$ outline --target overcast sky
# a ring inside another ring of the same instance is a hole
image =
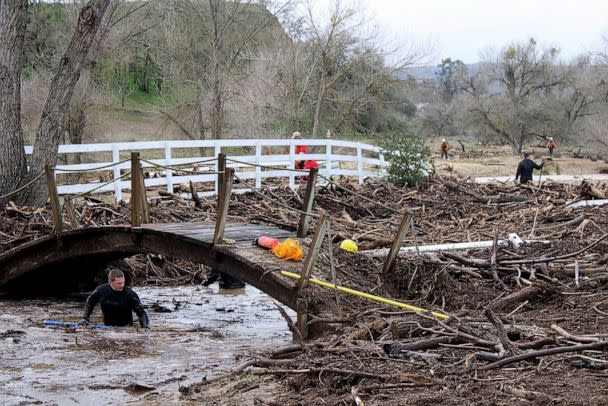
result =
[[[608,38],[608,0],[402,0],[358,0],[357,4],[363,7],[379,27],[389,35],[399,40],[409,39],[419,43],[433,44],[434,54],[427,60],[431,64],[437,64],[444,58],[460,59],[467,63],[473,63],[482,59],[480,52],[488,48],[500,49],[515,40],[526,40],[533,36],[542,47],[554,46],[561,49],[561,57],[568,59],[586,51],[597,51],[608,47],[608,42],[603,42],[602,37]],[[315,0],[321,9],[333,0]],[[343,0],[343,4],[353,4],[353,1]]]

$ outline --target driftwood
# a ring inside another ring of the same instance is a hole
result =
[[[602,341],[589,344],[583,344],[571,346],[553,348],[530,352],[525,353],[506,358],[484,366],[476,368],[477,370],[484,371],[498,368],[518,362],[535,358],[551,355],[563,353],[590,350],[604,350],[608,348],[608,341]]]
[[[585,180],[583,180],[580,186],[580,197],[584,199],[592,198],[601,199],[606,199],[606,194],[602,191]]]
[[[300,353],[304,350],[303,346],[299,344],[295,344],[280,348],[275,350],[270,353],[270,358],[275,359],[288,358],[292,357],[296,354]]]
[[[565,330],[556,324],[551,324],[551,328],[559,334],[565,339],[571,341],[582,343],[592,343],[600,341],[600,339],[596,337],[579,336],[573,335],[569,333]]]
[[[190,190],[192,197],[192,198],[195,204],[195,207],[201,209],[204,207],[193,184],[191,180],[189,183],[189,186]]]
[[[513,354],[519,353],[514,344],[510,341],[508,337],[505,329],[503,325],[498,318],[490,308],[487,308],[484,313],[496,329],[498,333],[497,335],[503,346],[506,350]]]
[[[291,318],[287,313],[279,304],[275,302],[274,304],[279,311],[282,316],[286,321],[289,329],[292,332],[294,340],[298,342],[299,343],[303,342],[304,340],[302,333],[298,328]]]
[[[291,369],[273,369],[267,370],[251,371],[251,374],[256,375],[264,375],[273,374],[277,375],[300,374],[312,374],[327,373],[360,377],[382,380],[386,380],[390,379],[390,375],[386,374],[382,374],[370,373],[362,371],[350,370],[334,368],[321,368],[313,367],[315,368]]]
[[[512,306],[524,301],[529,300],[537,296],[541,291],[540,287],[533,286],[529,286],[517,291],[516,291],[508,295],[497,300],[490,305],[493,310],[501,310],[507,307]]]
[[[493,229],[516,233],[524,239],[526,230],[557,235],[549,246],[525,245],[517,249],[501,245],[483,248],[472,255],[466,251],[442,252],[432,258],[422,255],[400,260],[395,268],[403,276],[404,284],[396,284],[395,274],[379,275],[377,259],[335,249],[339,283],[359,287],[364,291],[403,299],[427,308],[443,306],[453,315],[461,306],[470,313],[466,316],[457,315],[442,323],[429,316],[428,325],[421,321],[409,322],[415,315],[408,313],[401,324],[394,324],[394,341],[389,344],[372,325],[382,323],[388,338],[390,320],[388,315],[378,311],[367,313],[374,306],[357,298],[348,298],[335,305],[334,319],[311,319],[312,323],[339,323],[335,331],[311,345],[290,347],[249,361],[241,370],[255,366],[275,369],[261,373],[287,373],[332,374],[332,379],[350,380],[352,371],[338,367],[363,364],[372,378],[386,377],[386,386],[399,384],[405,369],[388,372],[385,365],[410,367],[418,361],[400,357],[423,357],[460,374],[474,360],[491,360],[492,364],[478,367],[491,369],[549,354],[593,348],[603,350],[602,337],[580,333],[576,335],[560,330],[539,329],[531,332],[517,326],[511,331],[501,313],[553,289],[573,293],[570,264],[576,259],[582,270],[593,269],[579,285],[581,304],[587,311],[571,311],[566,307],[560,308],[562,320],[579,316],[594,333],[603,326],[589,321],[608,315],[603,297],[588,300],[587,295],[603,295],[608,281],[606,243],[608,224],[607,207],[570,209],[562,205],[578,196],[577,187],[546,182],[542,188],[524,189],[507,185],[480,185],[464,182],[450,184],[432,179],[426,187],[415,190],[398,188],[373,180],[362,185],[344,180],[342,185],[400,212],[406,207],[415,213],[416,234],[406,236],[405,246],[478,241],[494,237]],[[335,245],[348,238],[356,240],[360,247],[394,235],[400,215],[377,209],[370,203],[344,193],[328,190],[318,195],[313,210],[327,213],[332,219],[333,241]],[[285,207],[301,209],[301,192],[290,190],[286,182],[274,184],[271,192],[260,190],[269,199],[253,194],[232,195],[228,214],[231,221],[276,225],[289,230],[295,230],[299,216]],[[50,233],[52,226],[49,208],[35,209],[8,205],[0,222],[0,249],[7,250]],[[170,260],[136,256],[124,261],[138,273],[138,281],[167,284],[190,283],[204,274],[204,268]],[[216,215],[216,198],[200,198],[202,209],[193,210],[195,201],[176,198],[171,201],[160,201],[150,210],[153,222],[193,222],[213,220]],[[129,206],[122,204],[95,203],[89,206],[76,207],[81,214],[77,220],[82,225],[119,225],[129,217]],[[502,284],[513,290],[518,282],[531,285],[488,303],[485,298],[497,295],[490,271],[494,265]],[[524,317],[516,317],[521,323],[561,322],[543,319],[537,308],[530,306]],[[329,266],[321,254],[314,275],[329,280]],[[354,329],[365,332],[359,336],[368,346],[347,339]],[[405,291],[408,281],[415,279],[424,288]],[[490,306],[491,324],[478,309]],[[213,190],[209,184],[196,184],[198,190]],[[285,206],[277,206],[270,199],[280,199]],[[531,282],[516,276],[519,269]],[[498,207],[494,204],[502,198],[507,205]],[[582,342],[581,346],[570,346],[567,341]],[[390,358],[382,356],[379,342]],[[333,298],[318,293],[322,301]],[[322,368],[327,365],[338,366],[335,370]],[[604,352],[596,358],[607,358]],[[543,269],[550,262],[549,270]]]
[[[463,338],[452,336],[441,336],[408,343],[403,343],[397,342],[385,345],[384,349],[386,353],[392,356],[396,356],[399,352],[406,351],[418,351],[439,348],[441,344],[456,344],[464,342]]]

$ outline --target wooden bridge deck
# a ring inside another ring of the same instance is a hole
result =
[[[262,225],[248,224],[227,224],[224,233],[224,240],[234,240],[236,245],[251,245],[255,239],[261,236],[269,236],[281,239],[295,236],[294,232]],[[141,225],[142,229],[152,230],[179,235],[201,241],[207,243],[212,243],[215,227],[215,222],[201,222],[199,223],[150,223]]]

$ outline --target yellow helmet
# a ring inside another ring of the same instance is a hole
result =
[[[354,253],[358,252],[358,248],[357,244],[353,241],[349,239],[346,239],[341,242],[340,247],[342,249],[348,252]]]

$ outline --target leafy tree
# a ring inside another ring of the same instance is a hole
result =
[[[408,186],[414,186],[422,183],[427,180],[428,174],[427,163],[431,157],[432,153],[431,147],[423,140],[417,127],[411,125],[405,124],[401,130],[386,133],[380,141],[380,145],[390,165],[387,170],[388,173],[387,180],[399,187]]]
[[[437,73],[439,77],[438,82],[439,87],[444,97],[449,101],[458,92],[458,84],[457,77],[467,70],[466,66],[462,61],[457,59],[453,61],[450,57],[442,60],[440,64],[436,66],[440,69]]]

